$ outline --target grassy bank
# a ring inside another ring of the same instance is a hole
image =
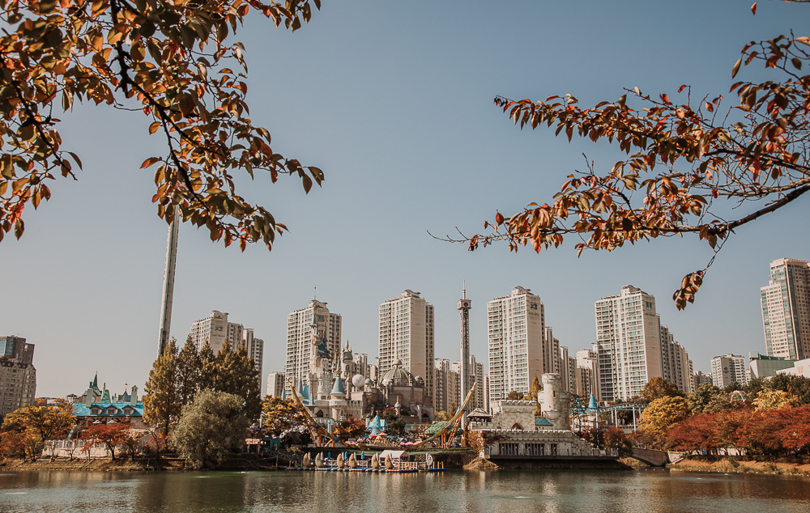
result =
[[[670,470],[675,471],[709,472],[724,473],[755,473],[762,474],[810,476],[810,461],[798,459],[782,459],[763,461],[745,458],[721,456],[723,457],[692,456],[674,464],[669,465]]]

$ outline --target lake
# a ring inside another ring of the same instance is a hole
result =
[[[397,474],[295,472],[90,472],[68,471],[0,472],[0,510],[4,513],[29,512],[194,512],[298,512],[367,511],[408,512],[457,511],[491,513],[498,512],[668,512],[769,513],[810,511],[810,478],[762,475],[686,473],[661,470],[623,471],[501,471],[491,472],[453,470],[442,473]]]

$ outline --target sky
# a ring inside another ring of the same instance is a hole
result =
[[[687,350],[696,370],[708,371],[713,355],[765,350],[758,288],[768,285],[770,261],[785,257],[810,260],[809,203],[806,197],[737,231],[718,255],[694,304],[679,313],[670,298],[685,274],[705,267],[713,252],[696,238],[660,239],[611,252],[587,252],[577,259],[573,239],[553,251],[510,253],[504,244],[473,251],[429,236],[479,233],[496,212],[515,213],[531,202],[548,203],[569,174],[585,168],[585,157],[603,170],[622,157],[614,145],[554,137],[553,130],[521,131],[491,102],[495,96],[541,99],[553,94],[574,94],[581,106],[616,100],[630,87],[683,102],[680,84],[690,84],[693,97],[728,95],[732,67],[745,44],[808,27],[810,5],[762,1],[755,17],[747,1],[491,1],[395,2],[326,0],[310,23],[295,33],[275,28],[266,19],[251,14],[234,39],[245,43],[252,120],[272,133],[274,151],[324,169],[326,180],[307,195],[295,178],[238,180],[239,191],[265,207],[290,228],[270,251],[256,244],[243,253],[210,241],[207,232],[183,225],[180,230],[171,332],[182,344],[192,323],[218,309],[265,341],[264,373],[283,370],[287,313],[305,307],[314,296],[343,317],[343,342],[373,359],[377,354],[378,305],[410,288],[435,306],[436,358],[459,359],[459,321],[456,306],[464,281],[471,301],[471,352],[486,366],[486,302],[521,285],[542,297],[548,326],[572,355],[595,340],[594,302],[631,284],[655,296],[661,320]],[[0,335],[19,335],[36,345],[37,396],[57,397],[82,393],[94,375],[116,393],[135,383],[142,391],[156,354],[167,227],[156,215],[152,171],[138,169],[147,157],[165,154],[165,142],[147,133],[150,120],[138,114],[84,104],[60,116],[64,148],[79,154],[85,166],[76,180],[59,179],[51,184],[52,200],[25,212],[26,232],[19,241],[8,235],[0,244]],[[756,66],[741,70],[738,80],[765,80],[772,77]]]

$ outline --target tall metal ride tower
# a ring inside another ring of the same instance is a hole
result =
[[[180,220],[179,208],[175,207],[173,219],[169,226],[168,231],[167,249],[164,272],[163,290],[160,323],[160,331],[157,358],[161,356],[169,342],[175,273],[177,250],[177,243]]]
[[[471,386],[470,381],[470,372],[469,368],[470,362],[469,318],[469,312],[471,308],[471,301],[466,298],[466,285],[463,283],[463,295],[462,299],[458,301],[458,309],[460,313],[460,341],[461,347],[460,378],[460,392],[459,405],[463,404],[465,398]],[[466,426],[467,418],[467,413],[464,412],[462,418],[462,426]]]

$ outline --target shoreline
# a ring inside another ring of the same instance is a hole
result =
[[[677,463],[666,465],[669,470],[675,472],[698,472],[732,474],[730,473],[743,474],[783,475],[790,476],[810,477],[810,461],[762,461],[742,459],[724,456],[716,460],[703,458],[685,459]]]

